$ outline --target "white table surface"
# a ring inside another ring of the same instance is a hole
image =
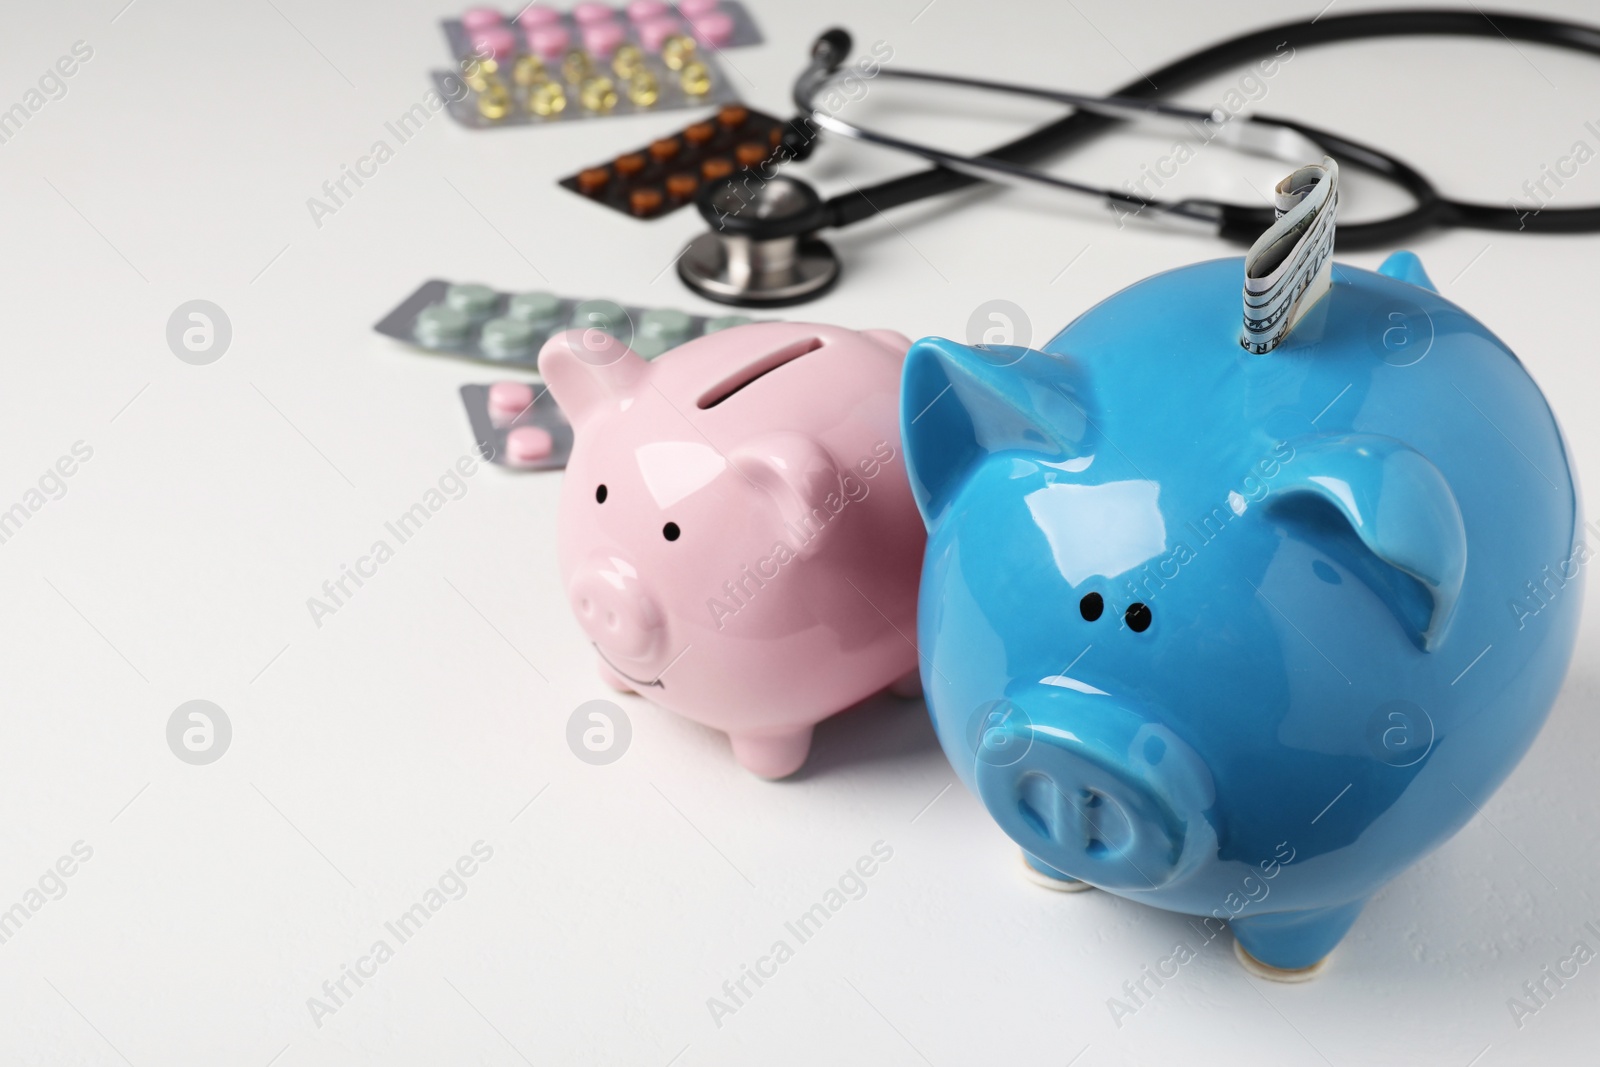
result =
[[[930,1063],[1517,1064],[1593,1057],[1600,963],[1589,964],[1519,1029],[1506,1003],[1600,921],[1595,813],[1600,634],[1591,619],[1551,721],[1520,769],[1458,836],[1377,895],[1320,980],[1292,988],[1246,978],[1223,936],[1119,1027],[1106,1002],[1189,933],[1182,919],[1100,893],[1053,895],[1023,882],[1015,849],[949,771],[920,703],[882,700],[822,725],[806,772],[783,785],[758,781],[733,764],[724,738],[628,697],[632,747],[609,767],[580,763],[564,741],[569,714],[606,691],[562,596],[553,556],[558,477],[486,469],[320,628],[305,605],[472,446],[456,387],[495,378],[486,368],[411,353],[371,333],[371,324],[426,277],[706,311],[665,268],[698,225],[691,211],[648,225],[579,202],[554,179],[681,125],[689,112],[477,134],[437,116],[320,228],[305,203],[425,92],[451,4],[246,0],[79,0],[8,6],[0,21],[0,109],[18,100],[78,40],[94,54],[0,150],[0,310],[7,332],[0,406],[0,508],[10,507],[80,440],[93,454],[0,550],[0,910],[20,901],[76,842],[93,854],[0,948],[0,1063],[152,1065]],[[1207,239],[1114,225],[1041,193],[985,192],[909,208],[837,235],[848,278],[804,315],[844,325],[959,336],[979,302],[1003,297],[1027,309],[1038,342],[1091,304],[1150,272],[1237,251]],[[1399,149],[1453,193],[1502,203],[1600,121],[1600,64],[1530,46],[1425,39],[1303,51],[1281,68],[1258,105]],[[749,102],[780,113],[813,33],[836,21],[895,48],[895,62],[1101,91],[1219,36],[1322,6],[1200,3],[753,2],[768,44],[728,54]],[[1593,317],[1599,240],[1455,232],[1413,242],[1445,294],[1475,312],[1519,352],[1562,416],[1580,468],[1600,467]],[[1049,112],[999,100],[926,100],[874,88],[859,113],[965,149],[1005,139]],[[734,1014],[715,1021],[707,1005],[880,840],[893,859]],[[170,312],[196,297],[220,304],[233,324],[231,348],[206,367],[179,362],[164,341]],[[222,706],[234,733],[223,759],[192,767],[167,748],[168,716],[191,698]],[[830,193],[909,169],[902,161],[832,142],[800,171]],[[1250,198],[1282,168],[1213,150],[1184,171],[1185,188]],[[493,855],[409,942],[384,930],[480,840]],[[1060,163],[1115,183],[1169,150],[1164,138],[1129,138]],[[334,1013],[315,1020],[307,1001],[382,938],[396,950]],[[1600,162],[1570,181],[1555,203],[1600,202]],[[1353,176],[1346,219],[1391,203]],[[1594,18],[1585,0],[1545,0],[1543,11]],[[1218,78],[1182,98],[1212,103],[1238,78]]]

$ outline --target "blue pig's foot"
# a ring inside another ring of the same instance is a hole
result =
[[[1307,967],[1295,969],[1288,969],[1273,967],[1262,962],[1251,954],[1239,941],[1235,939],[1234,948],[1236,958],[1248,973],[1267,980],[1288,983],[1305,982],[1317,977],[1325,970],[1329,957],[1326,957]]]
[[[1252,973],[1267,979],[1288,982],[1305,981],[1318,975],[1325,966],[1327,958],[1355,921],[1366,901],[1360,900],[1348,904],[1302,911],[1240,916],[1229,921],[1235,940],[1235,951],[1241,963]]]
[[[1065,892],[1080,892],[1094,888],[1091,884],[1071,877],[1057,870],[1026,851],[1022,850],[1023,867],[1026,877],[1034,884],[1053,890]]]

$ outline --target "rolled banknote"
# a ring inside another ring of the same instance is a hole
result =
[[[1331,157],[1324,157],[1321,163],[1298,168],[1276,185],[1273,198],[1278,220],[1253,244],[1245,259],[1242,346],[1256,354],[1269,352],[1279,345],[1305,313],[1329,290],[1338,196],[1338,165]]]

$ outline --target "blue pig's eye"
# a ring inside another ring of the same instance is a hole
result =
[[[1102,596],[1096,592],[1091,592],[1083,597],[1080,601],[1080,613],[1083,619],[1090,622],[1098,620],[1103,613],[1104,603]]]
[[[1125,621],[1129,628],[1135,632],[1143,632],[1150,626],[1153,617],[1150,609],[1143,603],[1135,602],[1128,607],[1125,613]]]

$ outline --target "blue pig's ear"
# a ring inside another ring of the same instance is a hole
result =
[[[970,347],[931,336],[913,343],[905,360],[901,399],[901,428],[914,497],[926,523],[932,526],[971,470],[991,454],[1016,450],[1033,452],[1056,461],[1082,455],[1090,422],[1087,413],[1087,395],[1080,368],[1064,357],[1013,346]]]
[[[1378,269],[1378,273],[1394,278],[1433,292],[1438,292],[1425,270],[1419,257],[1409,251],[1401,250],[1393,253],[1385,259]]]
[[[1280,513],[1292,513],[1294,520],[1327,529],[1329,521],[1349,529],[1381,567],[1367,569],[1368,582],[1425,651],[1435,651],[1445,636],[1464,582],[1467,558],[1467,539],[1460,507],[1442,472],[1423,455],[1394,438],[1361,434],[1336,434],[1296,439],[1288,443],[1294,453],[1271,483],[1269,500]],[[1290,505],[1311,495],[1332,506],[1310,513]]]

